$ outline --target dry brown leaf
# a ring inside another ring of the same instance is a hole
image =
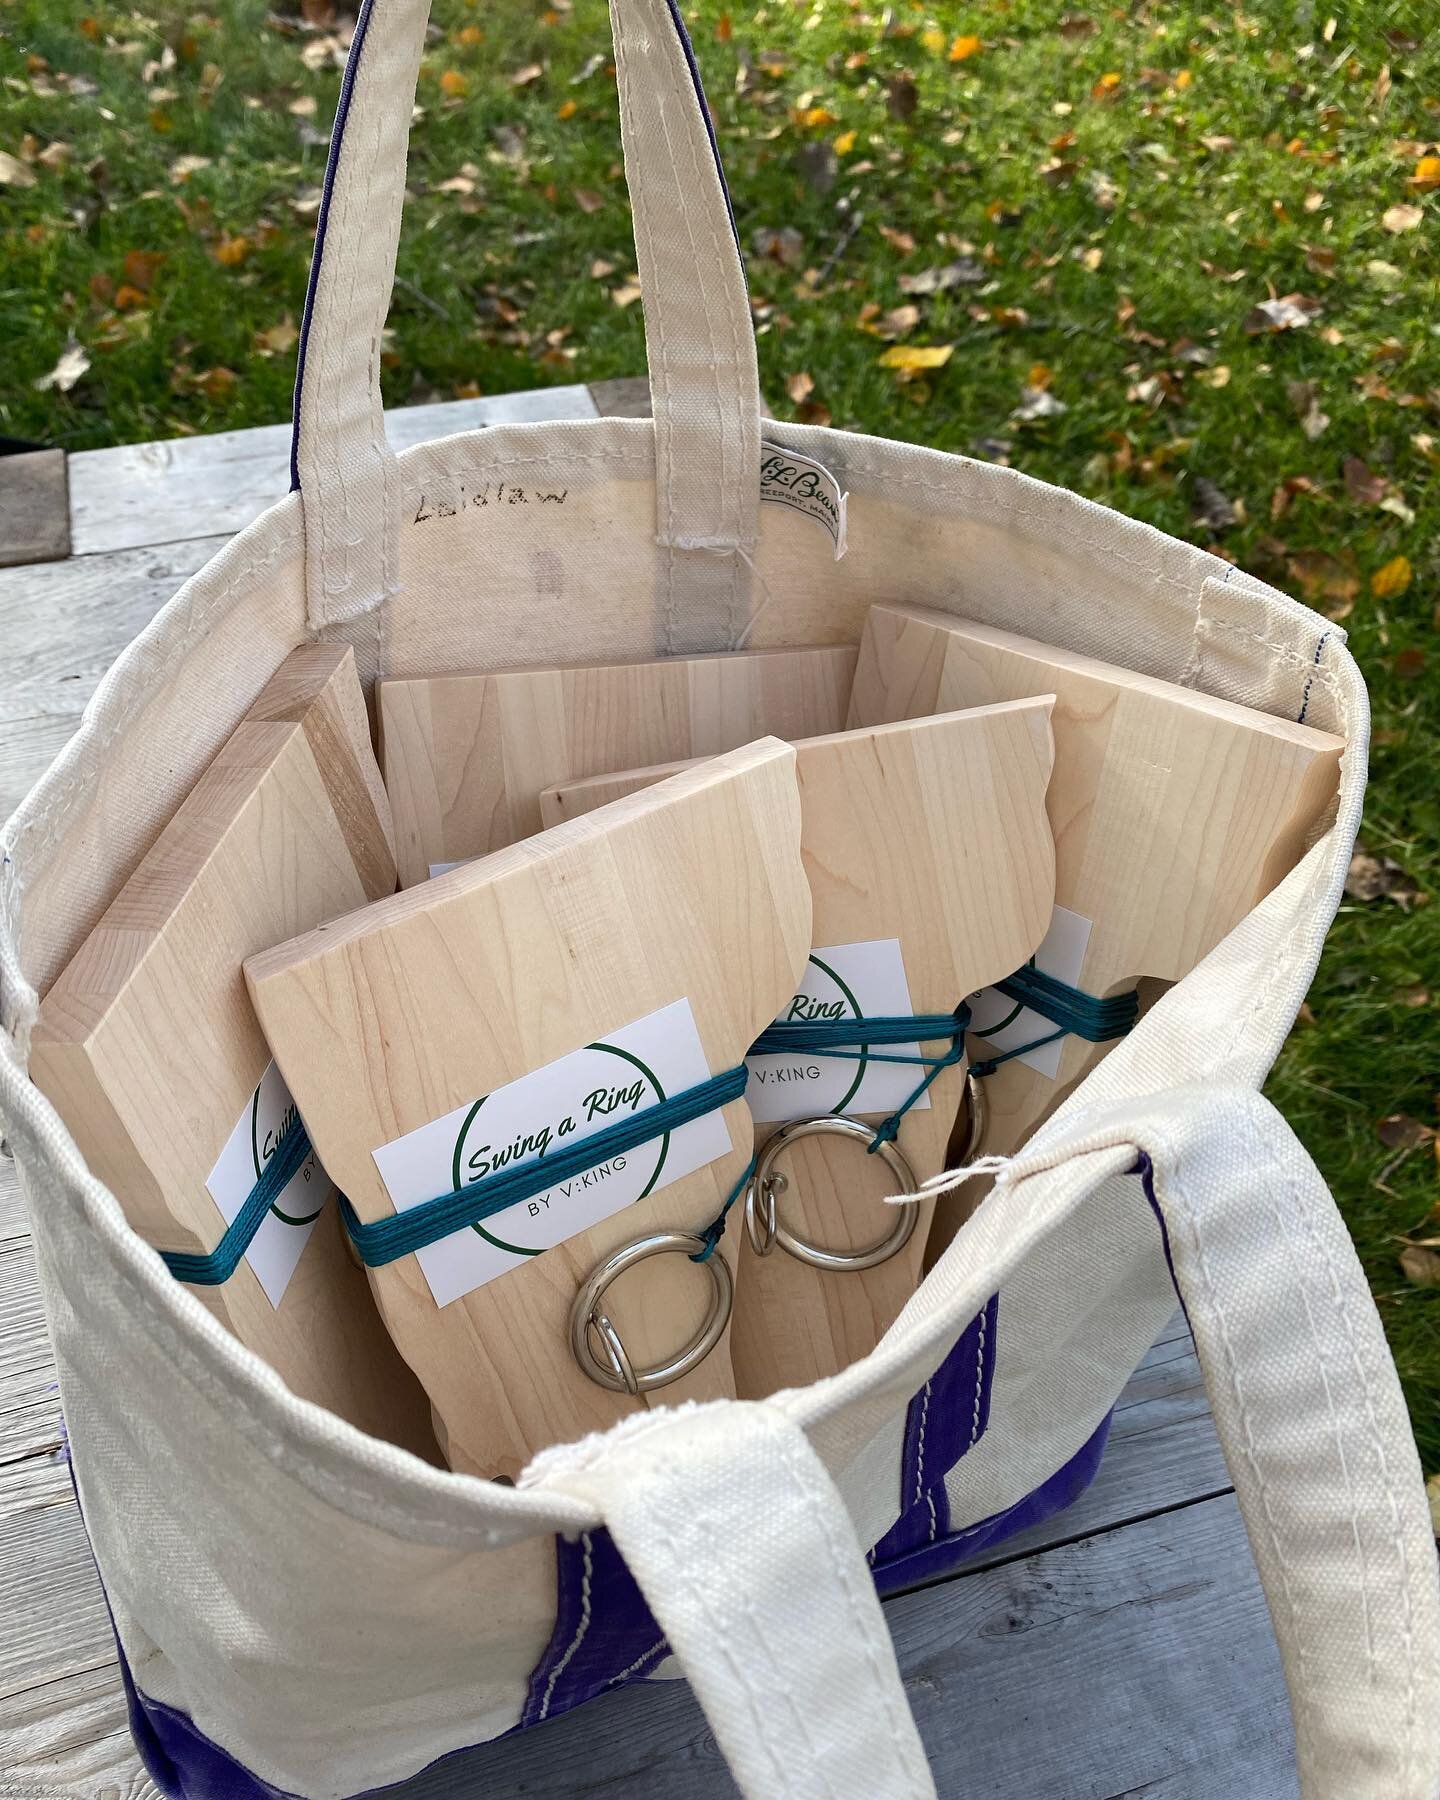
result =
[[[284,355],[298,343],[299,333],[292,320],[288,317],[280,322],[264,330],[256,332],[253,340],[256,353],[262,356]]]
[[[1424,217],[1424,209],[1419,205],[1411,203],[1399,203],[1388,208],[1382,216],[1382,224],[1387,231],[1397,234],[1415,229],[1420,225]]]
[[[1351,500],[1358,505],[1375,506],[1385,497],[1389,484],[1387,478],[1370,468],[1362,459],[1352,455],[1345,457],[1341,468],[1346,491]]]
[[[530,85],[541,79],[545,72],[542,63],[536,62],[524,66],[514,72],[510,78],[511,85],[515,87],[522,87]]]
[[[1401,865],[1388,857],[1378,856],[1358,848],[1352,855],[1344,886],[1346,895],[1367,904],[1379,899],[1389,899],[1406,911],[1414,904],[1423,903],[1427,898],[1414,879]]]
[[[62,353],[55,366],[47,375],[37,378],[33,383],[34,388],[40,391],[70,392],[90,367],[89,354],[73,339]]]
[[[882,224],[879,228],[880,234],[893,249],[903,256],[913,255],[916,245],[914,237],[908,233]]]
[[[1398,1259],[1401,1270],[1411,1283],[1419,1287],[1440,1287],[1440,1255],[1432,1250],[1413,1245],[1402,1251]]]
[[[798,406],[804,403],[814,391],[815,384],[813,378],[808,371],[800,371],[787,376],[785,382],[786,391],[793,403]]]
[[[33,171],[11,153],[0,151],[0,186],[31,187],[35,185],[37,179]]]
[[[602,210],[606,203],[605,196],[593,190],[578,188],[573,191],[573,199],[583,213],[592,214]]]
[[[1388,1116],[1377,1123],[1377,1134],[1386,1147],[1408,1149],[1420,1147],[1432,1141],[1436,1135],[1434,1129],[1407,1114],[1397,1113]]]
[[[125,253],[123,261],[123,277],[126,282],[143,291],[149,291],[165,259],[165,253],[161,252],[132,249]]]
[[[612,302],[619,308],[627,308],[641,298],[641,291],[638,279],[633,277],[611,291]]]

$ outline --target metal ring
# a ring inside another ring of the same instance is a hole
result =
[[[779,1216],[774,1197],[782,1177],[772,1171],[777,1157],[802,1138],[818,1135],[839,1135],[864,1144],[868,1153],[875,1142],[875,1133],[860,1121],[841,1115],[824,1115],[790,1122],[778,1130],[759,1154],[746,1200],[747,1231],[757,1249],[755,1210],[763,1205],[762,1237],[767,1227],[772,1240],[803,1263],[828,1272],[855,1272],[880,1265],[898,1253],[908,1242],[917,1224],[918,1210],[914,1203],[897,1206],[895,1225],[884,1238],[866,1250],[842,1252],[811,1244],[786,1227]],[[892,1142],[884,1139],[873,1150],[890,1169],[904,1195],[915,1196],[917,1181],[906,1159]]]
[[[967,1067],[966,1083],[968,1130],[965,1140],[956,1157],[956,1166],[964,1165],[974,1160],[981,1150],[988,1130],[988,1109],[983,1082]]]
[[[706,1240],[697,1234],[671,1231],[648,1235],[623,1246],[595,1268],[577,1293],[570,1315],[571,1349],[582,1372],[598,1385],[614,1392],[636,1396],[674,1383],[699,1364],[717,1344],[729,1322],[733,1303],[733,1281],[728,1263],[718,1251],[701,1264],[710,1276],[714,1290],[713,1304],[699,1332],[669,1361],[651,1368],[635,1368],[615,1326],[600,1304],[606,1291],[628,1268],[660,1254],[677,1253],[693,1258],[705,1250]],[[605,1360],[596,1355],[592,1337],[599,1337]]]

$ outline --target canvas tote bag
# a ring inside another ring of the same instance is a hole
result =
[[[361,9],[335,127],[302,342],[292,491],[186,584],[101,683],[77,736],[7,825],[0,848],[0,1113],[28,1194],[80,1498],[134,1688],[134,1731],[162,1787],[182,1795],[352,1797],[659,1668],[688,1676],[741,1787],[749,1796],[876,1800],[933,1793],[876,1594],[934,1574],[1071,1499],[1095,1469],[1114,1397],[1182,1296],[1283,1656],[1306,1800],[1431,1800],[1440,1786],[1440,1611],[1420,1471],[1393,1367],[1354,1252],[1319,1174],[1258,1089],[1311,978],[1358,823],[1367,744],[1366,692],[1337,627],[1205,553],[1010,470],[875,439],[792,425],[767,430],[830,467],[850,494],[849,554],[837,565],[806,519],[759,502],[760,406],[744,278],[703,102],[678,15],[662,0],[615,0],[616,59],[655,417],[487,429],[392,454],[385,445],[377,369],[404,188],[405,142],[426,20],[425,0],[372,0]],[[353,642],[365,676],[728,649],[757,612],[752,645],[856,641],[868,603],[880,599],[951,609],[1344,735],[1349,745],[1335,820],[1285,882],[1144,1020],[1011,1164],[873,1355],[807,1391],[640,1415],[600,1438],[546,1452],[513,1490],[433,1469],[294,1398],[136,1238],[24,1071],[36,1003],[287,652],[312,637]]]

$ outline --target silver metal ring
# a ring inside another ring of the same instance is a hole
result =
[[[697,1334],[671,1360],[651,1368],[635,1368],[614,1324],[600,1303],[608,1288],[628,1269],[656,1255],[678,1253],[692,1259],[704,1250],[706,1240],[698,1234],[670,1231],[651,1234],[628,1243],[597,1266],[577,1293],[570,1314],[571,1347],[579,1368],[591,1380],[610,1391],[635,1396],[672,1384],[695,1368],[718,1343],[729,1321],[733,1304],[733,1282],[729,1265],[718,1249],[701,1266],[709,1273],[714,1289],[711,1309]],[[603,1359],[594,1351],[597,1337],[603,1351]]]
[[[895,1207],[895,1224],[883,1239],[867,1249],[854,1252],[837,1251],[809,1243],[783,1224],[774,1198],[787,1179],[772,1167],[780,1155],[802,1138],[819,1135],[839,1135],[863,1144],[868,1152],[875,1143],[875,1132],[860,1121],[841,1115],[825,1115],[790,1122],[777,1131],[757,1157],[756,1168],[746,1194],[746,1225],[752,1246],[763,1255],[776,1243],[803,1263],[828,1272],[855,1272],[880,1265],[903,1249],[914,1232],[918,1214],[915,1203]],[[893,1142],[884,1139],[874,1151],[892,1172],[901,1191],[908,1196],[916,1195],[916,1179],[908,1163]]]
[[[981,1151],[988,1129],[988,1110],[983,1081],[967,1068],[966,1083],[968,1130],[963,1146],[959,1148],[956,1158],[956,1167],[972,1162]]]

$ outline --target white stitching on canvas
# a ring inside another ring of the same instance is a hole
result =
[[[662,1636],[641,1655],[611,1679],[607,1685],[613,1687],[624,1681],[638,1670],[651,1658],[666,1645],[666,1639]]]
[[[980,1432],[987,1339],[988,1305],[979,1312],[979,1335],[977,1349],[977,1371],[971,1427],[968,1447],[973,1447],[978,1440]]]
[[[580,1596],[581,1610],[576,1630],[568,1647],[551,1671],[537,1715],[537,1721],[546,1719],[558,1679],[575,1655],[589,1628],[592,1612],[593,1542],[590,1532],[583,1532],[581,1536],[583,1559]]]

